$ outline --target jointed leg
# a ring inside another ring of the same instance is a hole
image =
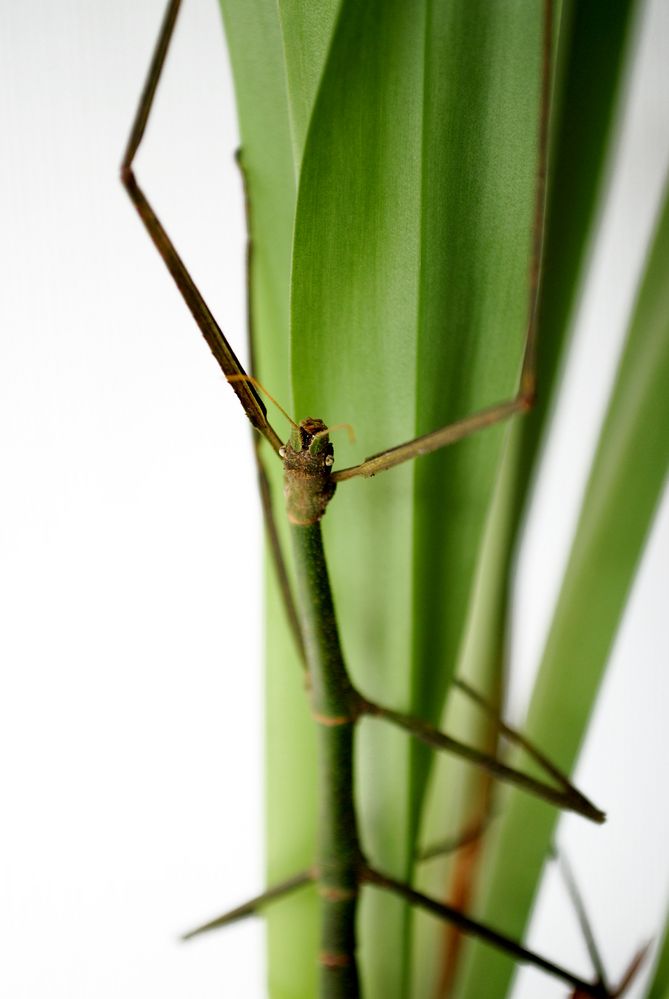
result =
[[[463,692],[489,716],[497,728],[508,741],[520,747],[548,774],[567,791],[581,797],[566,776],[532,743],[520,732],[504,722],[496,708],[488,702],[466,682],[456,678],[453,682],[454,686]]]
[[[134,176],[132,164],[144,133],[180,6],[180,0],[170,0],[121,167],[122,180],[135,206],[213,353],[226,376],[245,376],[244,371],[221,331]],[[534,340],[536,320],[536,294],[543,220],[543,179],[545,173],[550,25],[551,3],[546,0],[547,27],[546,31],[539,175],[534,239],[531,300],[528,334],[519,393],[514,400],[475,415],[460,423],[396,448],[334,477],[343,479],[358,475],[369,475],[427,451],[433,450],[528,407],[534,395]],[[593,986],[474,920],[366,866],[362,860],[353,873],[353,879],[392,891],[410,902],[449,920],[466,932],[501,948],[516,959],[529,962],[563,979],[587,995],[604,997],[606,993],[600,983]],[[565,791],[561,793],[512,770],[495,759],[457,742],[416,720],[365,702],[365,709],[359,712],[387,718],[438,748],[448,748],[493,772],[528,787],[533,784],[543,788],[543,796],[600,820],[602,815],[564,780]],[[317,874],[310,870],[301,873],[185,935],[184,939],[218,928],[245,917],[315,879]],[[299,649],[304,647],[271,508],[268,480],[258,452],[258,466],[264,512],[274,558]],[[282,442],[267,420],[265,407],[246,377],[233,381],[233,387],[254,427],[262,433],[277,452]]]
[[[263,893],[232,909],[215,919],[184,934],[181,939],[187,941],[197,936],[223,927],[254,914],[267,905],[283,898],[297,889],[313,881],[314,877],[312,870],[306,870],[270,888]]]
[[[256,462],[260,499],[267,538],[288,625],[293,636],[302,667],[306,670],[307,666],[306,655],[297,608],[287,570],[287,566],[282,549],[273,508],[270,484],[261,452],[261,443],[258,437],[254,435],[254,451]]]
[[[246,374],[137,182],[132,169],[133,159],[142,140],[179,11],[181,0],[169,1],[121,166],[121,179],[139,214],[217,361],[226,376]],[[185,934],[184,940],[224,926],[253,914],[265,906],[280,899],[314,879],[313,871],[307,870],[298,874],[217,918]],[[244,378],[230,382],[252,424],[267,440],[277,453],[283,443],[267,420],[265,406],[248,380]],[[286,577],[280,586],[290,601],[290,593],[271,507],[268,479],[259,452],[259,439],[254,435],[262,504],[278,571]],[[303,656],[302,641],[293,604],[296,637]]]
[[[594,999],[610,999],[610,995],[600,982],[590,983],[573,974],[568,970],[527,949],[517,942],[499,933],[492,928],[469,917],[457,910],[415,890],[409,886],[370,867],[366,867],[362,873],[363,882],[388,891],[402,898],[410,904],[429,912],[437,917],[447,921],[471,937],[481,940],[501,950],[518,962],[530,964],[566,982],[577,990],[579,995],[594,997]]]
[[[566,982],[575,989],[575,996],[589,996],[595,999],[611,999],[622,994],[618,989],[614,994],[608,990],[602,977],[593,983],[588,982],[564,968],[546,959],[503,934],[455,909],[432,898],[389,876],[385,875],[363,862],[359,872],[360,883],[390,891],[414,906],[421,908],[450,923],[469,936],[487,943],[499,949],[517,961],[532,965]],[[300,873],[213,920],[184,934],[182,940],[186,941],[203,934],[223,927],[254,914],[267,905],[279,900],[296,890],[315,880],[314,872],[308,870]],[[623,983],[625,988],[642,959],[643,953],[636,958]]]
[[[558,863],[566,887],[576,914],[591,962],[606,995],[613,999],[617,999],[624,994],[644,960],[650,945],[646,944],[635,954],[618,985],[612,988],[607,985],[607,978],[602,958],[596,943],[592,926],[585,907],[584,901],[575,879],[573,872],[564,855],[555,849],[554,856]],[[571,999],[580,999],[580,994],[577,990]]]
[[[534,778],[501,762],[498,758],[461,742],[442,732],[429,723],[410,715],[387,708],[356,695],[359,699],[356,705],[357,716],[367,716],[383,719],[398,726],[434,749],[449,752],[479,767],[497,779],[514,785],[561,808],[573,811],[597,823],[602,823],[606,816],[569,782],[568,778],[562,773],[525,739],[508,726],[504,725],[507,737],[522,743],[527,752],[561,785],[562,790]]]
[[[135,155],[142,140],[174,29],[180,5],[180,0],[169,1],[121,166],[121,179],[149,234],[164,261],[213,354],[226,375],[244,374],[244,370],[233,351],[135,178],[132,166]],[[267,439],[277,453],[282,442],[268,421],[265,407],[251,385],[244,381],[237,381],[232,386],[253,426]]]
[[[478,842],[485,834],[496,814],[492,808],[488,807],[481,818],[465,828],[458,834],[437,842],[433,842],[427,847],[417,850],[415,854],[416,860],[421,863],[455,853],[464,848]]]
[[[306,670],[306,656],[296,603],[288,573],[286,560],[281,545],[276,518],[274,514],[270,483],[263,458],[261,443],[257,435],[253,433],[253,442],[262,512],[271,557],[275,570],[288,625],[292,633],[302,666]],[[253,286],[253,262],[252,209],[248,179],[244,163],[243,152],[240,148],[236,154],[236,161],[241,175],[244,197],[246,228],[246,296],[247,318],[247,339],[251,374],[256,375],[256,361]]]
[[[513,399],[487,408],[452,424],[406,442],[370,457],[358,465],[333,472],[333,479],[338,482],[359,476],[369,477],[419,456],[433,452],[484,429],[530,409],[534,402],[536,386],[536,330],[538,307],[538,296],[545,209],[549,111],[553,13],[551,0],[545,0],[544,7],[542,71],[538,147],[538,158],[529,281],[526,340],[518,392]]]

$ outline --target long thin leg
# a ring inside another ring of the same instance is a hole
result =
[[[257,435],[253,433],[253,442],[262,512],[271,557],[274,567],[288,625],[293,636],[302,667],[307,668],[306,654],[295,597],[291,585],[287,567],[287,562],[282,548],[273,506],[270,482],[262,453],[261,442]],[[241,175],[244,198],[246,229],[246,296],[247,318],[247,339],[251,374],[256,375],[256,358],[253,290],[253,258],[254,254],[252,206],[248,178],[244,162],[243,152],[240,148],[236,153],[236,161]]]
[[[632,982],[643,963],[652,944],[648,943],[641,947],[638,952],[634,955],[621,980],[611,994],[611,999],[618,999],[623,996]],[[578,999],[577,994],[572,999]]]
[[[303,670],[307,669],[306,653],[296,605],[280,540],[273,508],[270,483],[260,449],[261,443],[258,437],[254,435],[254,451],[256,462],[260,499],[267,538],[288,625],[293,636]]]
[[[482,818],[464,829],[458,834],[439,841],[432,842],[429,846],[416,850],[415,859],[421,863],[425,862],[457,852],[465,847],[477,842],[483,837],[497,814],[489,808]]]
[[[594,937],[591,923],[586,911],[582,895],[576,883],[571,867],[564,856],[556,851],[555,856],[574,909],[589,956],[598,979],[607,990],[606,975],[602,959]]]
[[[554,854],[560,868],[562,876],[577,917],[589,956],[599,980],[610,999],[617,999],[623,995],[634,978],[646,955],[650,945],[646,944],[634,955],[621,980],[618,985],[612,988],[607,985],[607,977],[601,955],[595,939],[592,927],[583,898],[570,865],[563,854],[555,849]],[[582,994],[577,990],[572,994],[572,999],[581,999]]]
[[[132,168],[133,160],[142,140],[180,7],[180,0],[171,0],[168,4],[121,166],[121,179],[149,234],[165,263],[204,337],[225,375],[245,374],[244,370],[214,318],[171,241],[137,182]],[[277,453],[283,443],[268,421],[265,406],[248,382],[241,380],[231,384],[253,426],[267,439]]]
[[[463,913],[415,890],[403,883],[370,867],[366,867],[361,874],[363,882],[397,895],[412,905],[423,909],[444,920],[448,921],[473,938],[479,939],[501,950],[517,961],[529,964],[563,980],[586,996],[596,999],[610,999],[609,994],[600,982],[590,983],[575,975],[570,971],[527,949],[517,942],[490,927],[467,916]]]
[[[536,332],[545,208],[550,90],[552,63],[552,41],[553,7],[552,0],[545,0],[544,8],[541,95],[539,122],[538,155],[534,216],[528,286],[527,333],[518,392],[513,399],[489,407],[450,425],[431,432],[374,455],[357,465],[334,472],[333,479],[338,482],[359,476],[369,477],[416,457],[433,452],[507,419],[515,414],[528,411],[534,403],[536,387]]]
[[[215,919],[184,934],[180,939],[187,941],[197,936],[223,927],[254,914],[267,905],[283,898],[297,889],[313,881],[313,874],[310,870],[306,870],[270,888],[263,893],[228,911]]]
[[[567,791],[578,793],[566,776],[538,748],[520,732],[510,726],[501,718],[497,709],[492,705],[479,693],[466,682],[456,678],[453,682],[454,687],[462,691],[471,700],[475,703],[490,717],[500,733],[511,743],[519,746],[548,774]]]
[[[456,740],[421,719],[385,707],[360,697],[357,707],[358,714],[380,718],[398,726],[433,748],[451,753],[479,767],[497,779],[514,785],[561,808],[571,810],[597,823],[604,823],[605,814],[579,792],[555,766],[549,763],[550,775],[556,778],[562,786],[560,790],[505,764],[494,756]]]

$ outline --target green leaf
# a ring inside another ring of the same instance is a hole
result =
[[[358,448],[337,442],[338,467],[513,395],[520,360],[527,305],[527,271],[535,171],[542,2],[459,0],[408,5],[397,0],[313,4],[302,0],[222,0],[230,44],[253,212],[255,310],[260,377],[282,402],[293,392],[297,415],[356,423]],[[354,677],[368,695],[437,721],[461,645],[479,550],[505,434],[498,429],[374,480],[343,483],[324,527],[345,651]],[[291,638],[286,631],[270,570],[268,641],[268,844],[270,881],[290,874],[312,860],[315,822],[314,740]],[[613,83],[628,4],[618,0],[590,42],[601,58],[580,59],[580,72],[594,78],[608,64],[595,104],[582,118],[578,158],[561,139],[563,205],[551,225],[547,257],[554,264],[543,290],[541,388],[553,377],[582,259],[610,110],[605,82]],[[360,737],[359,790],[365,850],[376,865],[409,878],[430,758],[402,735],[369,721]],[[405,996],[410,988],[409,924],[403,904],[367,892],[361,922],[363,978],[369,995]],[[273,997],[314,995],[317,913],[312,892],[273,908],[269,916],[270,990]],[[506,460],[500,527],[493,529],[490,547],[501,550],[498,594],[488,595],[496,621],[473,658],[498,659],[506,599],[504,587],[520,509],[540,438],[541,417],[515,434],[514,456]],[[566,72],[566,106],[582,98],[577,77]],[[586,18],[579,3],[572,12],[576,27]],[[292,343],[288,339],[288,295],[291,299]]]
[[[669,425],[669,396],[666,390],[669,378],[669,201],[666,197],[587,487],[572,548],[529,711],[527,731],[563,769],[570,771],[574,765],[665,478],[669,459],[669,437],[656,429]],[[522,935],[555,824],[555,814],[539,803],[512,793],[508,797],[504,814],[492,833],[492,842],[484,869],[482,917],[498,924],[502,919],[512,934]],[[461,996],[504,995],[513,969],[507,959],[472,945],[469,952]]]
[[[253,304],[258,376],[276,398],[290,405],[289,352],[289,283],[296,190],[296,176],[285,75],[283,42],[277,7],[271,0],[221,0],[236,89],[244,165],[247,174],[251,203],[253,251]],[[266,774],[267,884],[274,884],[313,863],[316,811],[315,737],[304,694],[303,676],[275,582],[273,566],[267,565],[266,688]],[[318,934],[318,904],[314,891],[307,889],[267,909],[269,989],[275,999],[315,994],[315,961],[304,956],[316,954]],[[280,462],[266,455],[280,530],[287,550],[286,526],[281,507],[282,487]]]
[[[457,672],[497,704],[503,699],[508,614],[517,544],[545,435],[583,273],[594,222],[600,203],[607,154],[636,1],[621,0],[608,6],[605,27],[595,5],[566,2],[562,5],[557,57],[546,228],[539,316],[538,371],[538,402],[531,414],[511,427],[477,572],[478,582],[469,610],[466,636]],[[470,826],[480,809],[486,782],[469,768],[445,758],[436,762],[431,782],[430,800],[422,830],[422,842],[434,842]],[[431,995],[443,969],[442,929],[430,918],[417,914],[415,936],[416,951],[414,993]],[[459,698],[448,706],[442,725],[475,745],[496,745],[486,720]],[[427,891],[442,891],[452,878],[452,860],[443,857],[420,872],[420,884]]]
[[[342,0],[327,0],[316,3],[311,0],[279,0],[278,4],[284,53],[286,81],[294,159],[297,175],[301,163],[308,126]]]
[[[356,449],[337,441],[338,467],[513,395],[520,364],[528,298],[527,273],[535,179],[542,5],[476,2],[416,5],[378,0],[367,4],[343,3],[308,129],[299,184],[292,278],[292,371],[297,415],[353,422],[359,435]],[[342,484],[323,525],[343,643],[354,679],[370,697],[437,719],[460,644],[480,536],[493,486],[503,432],[497,428],[444,453],[370,480]],[[364,846],[373,862],[399,876],[410,876],[414,839],[430,757],[401,735],[370,721],[362,731],[359,772]],[[368,995],[406,996],[409,969],[406,909],[399,902],[368,892],[360,922],[363,974]]]

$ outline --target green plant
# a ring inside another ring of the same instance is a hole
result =
[[[512,396],[522,352],[535,187],[543,4],[448,3],[411,7],[399,3],[265,4],[223,4],[236,82],[251,213],[253,300],[260,377],[280,399],[292,398],[296,413],[353,420],[369,454]],[[325,527],[346,655],[361,686],[369,696],[438,723],[458,660],[466,617],[479,646],[464,648],[466,674],[498,705],[502,701],[510,571],[523,510],[542,436],[593,214],[632,4],[610,5],[606,39],[593,12],[564,3],[554,18],[559,39],[545,271],[540,303],[540,408],[507,434],[500,427],[371,484],[351,486]],[[667,221],[663,219],[602,440],[530,720],[530,732],[566,768],[574,758],[666,469],[666,446],[650,453],[639,444],[667,416],[662,394],[668,354],[664,300]],[[457,802],[453,782],[437,774],[428,798],[432,757],[400,734],[371,726],[363,732],[360,777],[364,844],[376,863],[407,881],[414,880],[416,846],[434,826],[442,830],[445,802],[456,830],[486,817],[491,793],[489,782],[469,779]],[[269,674],[269,870],[272,883],[311,863],[315,847],[311,819],[297,830],[294,815],[314,815],[313,733],[297,689],[293,637],[286,630],[278,595],[273,592]],[[553,822],[541,805],[513,799],[482,838],[485,905],[490,920],[521,934]],[[421,954],[432,930],[417,923],[403,900],[381,901],[370,892],[362,910],[363,978],[371,995],[429,994],[439,958],[422,959],[412,981],[411,947]],[[273,995],[314,995],[315,898],[305,893],[270,911],[270,975]],[[461,994],[503,994],[510,961],[477,956],[466,958]],[[588,656],[576,658],[573,642],[582,640],[584,595],[602,589],[598,576],[603,546],[617,568],[595,621],[589,623]],[[276,451],[277,440],[248,381],[234,385]],[[466,726],[495,752],[495,727],[479,720]],[[238,371],[213,331],[209,342],[227,374]],[[577,664],[581,689],[564,687],[564,664]],[[477,562],[487,566],[486,581],[471,601]],[[126,181],[146,221],[150,212],[127,173]],[[583,139],[574,171],[574,132]],[[639,489],[630,496],[630,470]],[[564,712],[555,724],[557,697]]]

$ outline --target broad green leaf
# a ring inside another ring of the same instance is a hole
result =
[[[254,298],[261,378],[280,399],[288,400],[287,308],[296,175],[299,185],[292,267],[292,377],[296,414],[355,422],[360,442],[356,451],[338,444],[340,466],[512,395],[520,360],[527,305],[527,265],[536,155],[541,2],[494,5],[478,0],[408,5],[392,2],[308,4],[300,0],[224,2],[252,200],[254,245]],[[368,695],[437,720],[460,647],[480,539],[494,484],[503,432],[497,430],[379,479],[343,484],[325,523],[344,644],[353,675]],[[270,585],[268,700],[268,836],[270,879],[286,875],[311,860],[314,845],[313,743],[292,644],[280,620],[281,610]],[[371,723],[363,733],[360,781],[365,846],[373,861],[395,874],[410,876],[412,850],[430,760],[403,737]],[[270,978],[273,997],[313,995],[316,913],[307,894],[274,909],[270,917]],[[367,897],[361,926],[364,978],[370,995],[405,995],[409,986],[407,914],[399,903]],[[561,332],[573,295],[567,272],[577,273],[584,237],[576,225],[572,247],[563,251],[564,274],[557,279],[555,329]],[[513,536],[518,503],[503,528]],[[521,474],[510,489],[526,487]]]
[[[316,3],[311,0],[279,0],[278,5],[284,53],[286,82],[293,148],[297,176],[302,158],[307,129],[342,0],[327,0]]]
[[[542,4],[468,2],[416,5],[379,1],[343,4],[308,128],[299,186],[292,278],[292,370],[297,415],[353,422],[359,435],[356,448],[337,441],[339,467],[512,395],[520,364],[527,309],[527,272],[535,178]],[[498,428],[440,455],[370,480],[342,484],[323,525],[343,639],[352,674],[368,696],[437,719],[459,647],[480,536],[493,486],[503,432]],[[365,848],[373,862],[397,875],[410,877],[414,839],[429,758],[400,735],[370,721],[362,734],[359,784]],[[364,980],[369,995],[404,996],[410,986],[405,906],[369,892],[360,923]]]
[[[657,431],[669,425],[669,223],[669,198],[665,200],[589,479],[570,556],[533,695],[526,728],[564,770],[570,771],[574,765],[669,465],[669,435]],[[492,832],[490,852],[484,867],[482,917],[504,925],[515,935],[522,936],[555,823],[555,814],[536,801],[510,793],[503,816]],[[473,998],[482,994],[504,995],[514,967],[502,956],[472,945],[469,951],[460,995]]]
[[[560,11],[546,229],[539,317],[538,402],[532,413],[511,428],[479,566],[477,590],[470,604],[466,638],[457,671],[478,689],[487,691],[493,702],[497,702],[503,689],[509,598],[517,541],[546,429],[595,218],[600,203],[606,158],[636,0],[624,0],[609,5],[604,31],[599,11],[592,5],[563,3]],[[431,783],[430,804],[423,824],[422,839],[427,844],[468,827],[479,809],[486,782],[464,765],[444,759],[437,761]],[[431,995],[443,969],[443,930],[429,917],[417,916],[415,936],[416,953],[414,995]],[[448,707],[443,726],[476,744],[483,745],[491,736],[485,718],[459,697]],[[422,887],[440,893],[453,875],[450,859],[442,858],[419,872]]]

